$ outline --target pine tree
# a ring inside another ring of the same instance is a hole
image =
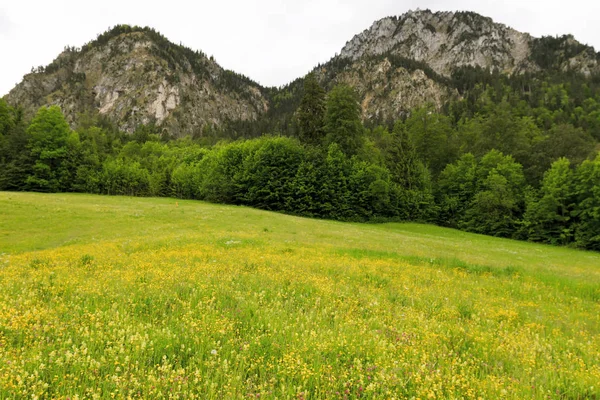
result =
[[[313,73],[310,73],[306,78],[304,84],[304,94],[297,112],[300,140],[305,143],[317,145],[322,141],[324,134],[325,97],[325,92],[318,83]]]
[[[32,167],[29,152],[25,151],[27,144],[26,128],[21,108],[15,109],[6,104],[4,100],[0,98],[0,190],[23,190],[25,187],[25,180]]]
[[[392,181],[404,188],[409,190],[421,188],[421,184],[420,179],[422,171],[423,165],[419,158],[414,145],[407,133],[404,124],[399,120],[394,126],[391,144],[386,155],[386,164],[391,174]]]

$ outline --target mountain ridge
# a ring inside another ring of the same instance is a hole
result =
[[[294,86],[302,83],[304,76],[282,87],[264,87],[247,77],[225,69],[203,53],[171,42],[153,29],[118,25],[79,48],[67,48],[48,66],[28,74],[6,97],[9,103],[22,106],[30,115],[42,105],[59,104],[72,124],[80,113],[97,113],[108,118],[123,131],[132,132],[140,125],[156,125],[176,136],[200,134],[208,128],[222,126],[229,121],[251,122],[268,117],[270,111],[279,107],[280,100],[295,103],[302,91]],[[579,43],[571,36],[536,38],[472,12],[432,12],[428,10],[416,10],[394,17],[382,18],[348,41],[339,54],[311,70],[326,89],[340,83],[352,85],[358,93],[365,120],[386,120],[395,119],[426,103],[432,103],[438,110],[446,101],[460,96],[450,80],[458,68],[471,67],[498,71],[504,74],[538,73],[549,70],[572,71],[588,76],[600,73],[600,55],[592,47]]]
[[[535,60],[528,59],[533,49],[543,38],[536,38],[528,33],[520,32],[504,24],[495,22],[490,18],[470,11],[448,12],[433,12],[429,10],[414,10],[397,17],[386,17],[374,22],[371,27],[356,35],[346,43],[339,56],[345,58],[356,59],[365,54],[382,54],[388,51],[429,64],[438,73],[449,76],[453,68],[464,66],[488,68],[498,67],[502,73],[536,72],[544,68]],[[600,57],[591,46],[584,45],[576,41],[572,35],[563,35],[564,41],[580,50],[570,58],[580,56],[579,65],[575,63],[559,66],[564,70],[569,68],[578,69],[587,76],[598,71]]]

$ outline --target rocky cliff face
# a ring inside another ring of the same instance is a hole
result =
[[[400,116],[409,114],[410,110],[428,103],[439,109],[450,99],[458,96],[458,92],[450,87],[444,80],[437,76],[426,74],[424,70],[417,67],[410,68],[399,64],[393,57],[362,57],[336,70],[332,63],[324,65],[315,71],[318,78],[324,86],[329,87],[339,83],[343,83],[354,88],[361,100],[361,107],[364,120],[379,121],[387,121],[396,119]]]
[[[439,74],[449,76],[455,68],[465,66],[488,68],[492,69],[497,68],[500,72],[508,74],[539,71],[543,66],[536,63],[533,51],[539,39],[534,38],[528,34],[519,32],[502,24],[495,23],[489,18],[470,12],[432,12],[428,10],[419,10],[409,12],[399,17],[384,18],[376,22],[368,29],[357,35],[344,46],[339,57],[357,60],[366,55],[378,55],[388,53],[426,63]],[[588,74],[599,69],[597,55],[575,41],[577,46],[573,47],[566,43],[564,47],[581,48],[578,53],[564,59],[558,67],[564,70],[573,69]]]
[[[453,72],[462,67],[479,67],[492,70],[496,69],[505,74],[534,73],[547,70],[574,71],[588,75],[600,72],[600,56],[590,47],[581,44],[569,36],[539,39],[494,22],[489,18],[470,12],[432,12],[428,10],[409,11],[400,17],[388,17],[375,22],[370,28],[357,35],[344,46],[339,55],[315,71],[323,85],[328,87],[336,83],[345,83],[355,87],[362,101],[363,116],[367,120],[385,120],[394,119],[427,102],[440,109],[447,100],[460,96],[453,87],[451,77]]]
[[[199,130],[206,124],[219,125],[226,120],[253,120],[266,111],[268,104],[259,86],[248,79],[223,69],[213,60],[202,54],[172,44],[152,30],[117,27],[81,49],[67,49],[51,64],[43,70],[26,75],[23,81],[8,94],[7,98],[10,103],[22,105],[26,111],[33,112],[42,105],[58,104],[72,122],[78,113],[89,111],[98,112],[113,122],[123,131],[133,132],[138,125],[152,123],[168,129],[170,133],[180,136]]]

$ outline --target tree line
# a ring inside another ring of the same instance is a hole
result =
[[[326,94],[312,74],[304,80],[301,100],[294,114],[294,133],[264,135],[253,139],[224,140],[208,147],[203,137],[172,140],[158,134],[153,127],[142,126],[132,135],[123,134],[96,116],[82,115],[72,130],[58,106],[42,107],[31,121],[25,121],[20,110],[0,101],[0,190],[22,190],[48,192],[83,192],[113,195],[167,196],[249,206],[303,216],[358,221],[422,221],[490,235],[600,250],[600,156],[597,149],[600,136],[600,98],[595,90],[589,90],[581,99],[573,95],[573,85],[547,82],[536,86],[535,99],[525,98],[523,89],[493,80],[488,83],[473,84],[462,99],[452,102],[441,112],[428,105],[414,110],[404,119],[368,128],[361,123],[361,108],[353,88],[338,84]]]

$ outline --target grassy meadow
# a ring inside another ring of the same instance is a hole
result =
[[[420,224],[365,225],[306,219],[240,207],[181,200],[64,194],[0,193],[0,399],[40,398],[59,399],[95,398],[310,399],[600,399],[600,254],[493,238]]]

